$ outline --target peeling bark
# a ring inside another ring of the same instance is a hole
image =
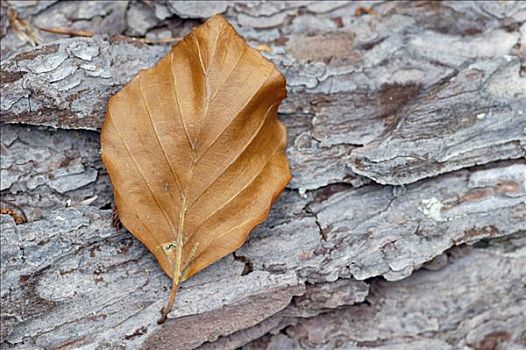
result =
[[[474,249],[466,248],[461,257],[455,257],[458,251],[450,252],[453,262],[440,271],[420,271],[405,280],[397,282],[374,281],[366,303],[348,307],[309,319],[299,319],[284,332],[269,336],[264,340],[247,345],[242,349],[333,349],[337,348],[354,349],[455,349],[462,348],[475,349],[520,348],[524,345],[524,333],[525,305],[523,296],[526,290],[523,282],[526,276],[523,266],[526,262],[523,236],[499,241],[491,241],[491,245]]]
[[[170,281],[160,270],[151,255],[125,231],[115,235],[111,226],[111,213],[91,207],[56,211],[44,220],[16,226],[11,218],[6,217],[2,229],[2,301],[4,314],[17,316],[3,319],[14,330],[4,339],[11,344],[29,342],[48,348],[59,347],[72,340],[71,333],[75,328],[75,346],[91,344],[111,347],[122,346],[133,348],[141,344],[152,344],[169,335],[168,347],[175,342],[183,348],[191,348],[254,326],[284,309],[295,295],[305,294],[305,283],[340,283],[341,279],[366,279],[380,275],[390,280],[399,280],[453,246],[490,238],[511,236],[526,231],[526,164],[502,165],[472,172],[462,171],[409,186],[401,194],[392,188],[372,185],[340,192],[319,203],[310,203],[312,213],[293,212],[307,203],[295,193],[289,191],[273,210],[272,218],[253,233],[248,243],[234,254],[251,262],[252,272],[243,274],[245,263],[230,256],[183,285],[169,320],[162,328],[155,323]],[[355,303],[355,295],[338,294],[338,288],[331,285],[323,292],[306,294],[291,305],[307,309],[307,315],[318,314],[320,308],[334,308]],[[321,236],[313,214],[327,232],[325,241]],[[126,338],[138,329],[145,329],[141,334]],[[31,301],[20,305],[20,300]]]
[[[131,1],[111,2],[5,1],[1,3],[1,184],[2,206],[30,221],[17,226],[10,215],[2,215],[1,256],[1,349],[173,349],[234,349],[243,346],[247,349],[498,349],[524,346],[524,306],[526,202],[526,2],[344,2],[340,1],[242,2],[207,2]],[[222,12],[254,46],[265,45],[263,53],[287,76],[289,97],[278,111],[289,133],[288,155],[294,178],[263,224],[258,227],[243,247],[183,284],[170,319],[160,327],[155,321],[171,284],[151,255],[124,228],[117,231],[111,226],[111,185],[99,158],[98,130],[105,113],[106,101],[141,69],[152,66],[170,47],[144,44],[129,36],[151,39],[180,38],[212,12]],[[67,37],[42,32],[43,45],[33,48],[19,40],[8,26],[6,12],[10,6],[35,26],[99,32],[92,38]]]

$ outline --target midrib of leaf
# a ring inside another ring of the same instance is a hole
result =
[[[180,283],[183,246],[184,242],[183,238],[184,224],[186,216],[186,204],[188,189],[188,183],[193,176],[193,169],[195,165],[195,146],[188,131],[181,111],[179,98],[176,87],[175,79],[176,75],[173,71],[173,50],[170,54],[170,69],[173,95],[177,105],[177,112],[185,134],[185,136],[190,147],[191,157],[192,161],[184,183],[184,189],[180,192],[182,196],[181,201],[179,223],[176,233],[176,260],[172,277],[173,281],[168,304],[162,313],[162,316],[159,322],[164,322],[173,305],[178,287]],[[200,59],[202,64],[201,56]]]
[[[179,285],[181,281],[181,272],[182,258],[183,246],[184,242],[183,237],[184,224],[186,215],[186,202],[188,187],[188,181],[185,185],[184,194],[183,192],[182,201],[180,209],[180,215],[179,224],[176,235],[176,260],[172,280],[172,286],[170,291],[169,300],[167,306],[162,310],[162,314],[161,319],[157,320],[159,324],[164,322],[167,318],[168,313],[170,312],[173,306]],[[193,166],[194,158],[192,155],[192,166],[190,167],[189,176],[191,177],[193,174]]]
[[[184,222],[186,217],[186,213],[188,209],[186,203],[187,203],[188,189],[193,177],[193,171],[199,160],[197,160],[195,152],[199,141],[199,136],[203,125],[206,121],[208,114],[208,109],[212,99],[209,99],[209,85],[208,80],[209,70],[205,68],[201,52],[199,41],[194,32],[192,37],[194,40],[198,51],[198,55],[201,69],[203,73],[206,93],[205,98],[204,114],[194,141],[193,142],[186,128],[184,121],[179,105],[178,95],[175,84],[175,75],[173,71],[173,50],[170,56],[170,68],[172,79],[173,92],[178,106],[178,113],[184,128],[187,139],[191,147],[191,164],[188,171],[184,187],[184,192],[182,195],[182,202],[180,210],[180,216],[179,225],[177,233],[177,239],[178,243],[177,247],[176,270],[174,274],[180,279],[180,269],[182,262],[182,255],[184,228]],[[210,68],[210,66],[214,60],[220,33],[220,30],[218,30],[215,37],[213,50],[208,63],[208,68]],[[235,68],[239,62],[239,59],[235,64],[232,70],[228,75],[224,83],[226,83],[231,73]],[[223,86],[223,85],[217,90],[219,91]],[[212,96],[215,97],[216,93]],[[244,55],[245,50],[243,50]]]
[[[186,177],[181,201],[179,225],[176,234],[176,260],[174,268],[172,286],[168,303],[165,309],[163,310],[161,319],[159,321],[161,324],[166,319],[168,314],[172,308],[180,281],[181,277],[182,254],[184,242],[183,238],[184,232],[184,226],[187,208],[186,206],[189,184],[193,177],[193,171],[196,163],[195,158],[195,151],[198,138],[195,139],[195,144],[192,140],[191,136],[189,134],[180,109],[180,105],[175,83],[175,75],[173,71],[173,50],[170,55],[170,68],[173,92],[178,108],[178,114],[184,130],[188,142],[190,146],[191,158],[192,160]],[[205,70],[199,45],[197,38],[193,36],[197,46],[199,59],[202,70],[205,77],[205,88],[206,92],[205,103],[205,117],[208,109],[208,85],[207,80],[208,74]],[[197,136],[199,135],[204,118],[200,125]]]
[[[272,73],[271,69],[262,83],[251,95],[246,102],[212,142],[205,150],[197,160],[196,157],[196,152],[200,134],[208,116],[209,106],[226,83],[244,55],[246,51],[246,46],[228,74],[226,79],[210,98],[209,84],[208,79],[209,70],[205,68],[198,39],[194,33],[194,38],[198,52],[200,66],[204,76],[205,90],[205,103],[203,117],[199,126],[198,131],[194,140],[189,134],[180,109],[179,99],[175,83],[175,75],[173,71],[173,50],[170,56],[170,68],[173,92],[177,104],[178,114],[191,150],[191,163],[185,180],[181,203],[179,224],[176,235],[176,259],[173,276],[173,282],[167,307],[164,310],[160,322],[165,320],[174,303],[177,290],[183,276],[181,276],[182,255],[184,242],[184,226],[186,214],[189,209],[187,206],[187,201],[189,185],[192,181],[194,168],[202,158],[231,124],[243,111],[257,93],[265,85]],[[262,122],[250,139],[243,147],[242,151],[235,158],[233,162],[237,160],[239,156],[252,142],[259,132],[266,119],[268,112],[274,104],[265,112]],[[214,44],[214,48],[208,63],[208,68],[212,63],[214,59],[220,32],[217,30]],[[236,194],[225,203],[221,208],[227,204],[237,196]],[[161,145],[166,159],[170,165],[170,169],[173,170]],[[247,185],[245,185],[241,191],[253,181],[252,178]],[[274,154],[274,152],[269,161],[270,162]],[[217,181],[216,177],[213,183]],[[202,255],[203,249],[199,255]],[[191,262],[186,263],[189,266]],[[231,162],[227,168],[233,163]],[[260,174],[256,174],[255,178]],[[195,203],[195,199],[191,205]]]
[[[205,150],[198,159],[195,159],[195,150],[192,148],[192,163],[189,171],[191,175],[193,173],[194,168],[208,151],[214,146],[217,141],[232,124],[242,113],[255,96],[268,81],[268,80],[272,74],[272,69],[270,69],[267,75],[260,85],[259,85],[236,113],[235,115],[212,142]],[[261,122],[240,151],[214,180],[207,188],[211,187],[231,165],[235,163],[239,157],[250,145],[259,133],[267,118],[269,112],[276,103],[273,103],[267,110],[262,118]],[[185,205],[184,206],[185,217],[188,210],[190,210],[195,203],[206,191],[206,190],[200,194],[190,203],[189,207],[186,207],[187,192],[183,197]],[[212,214],[216,213],[234,199],[239,193],[238,192],[218,209]],[[232,72],[239,63],[239,59],[228,75],[228,77],[217,91],[219,91],[226,83]],[[190,184],[192,176],[190,175],[185,186],[186,189],[189,182]],[[196,38],[197,49],[198,48],[200,58],[201,56],[198,42]],[[205,114],[202,123],[203,124],[206,120],[207,115]],[[246,46],[245,49],[240,57],[243,56],[246,51]],[[207,221],[212,216],[211,214],[203,223]],[[203,73],[206,74],[203,66],[202,65]],[[253,182],[253,179],[248,182]],[[209,110],[207,107],[205,111]],[[198,141],[196,138],[196,145]]]
[[[184,242],[183,238],[184,234],[184,224],[186,216],[187,208],[186,204],[187,200],[189,185],[191,182],[193,177],[193,173],[196,163],[195,154],[202,126],[206,119],[210,102],[209,97],[208,69],[205,69],[200,47],[198,39],[194,32],[193,36],[198,52],[199,61],[204,76],[205,90],[205,108],[203,117],[199,126],[198,132],[193,142],[184,128],[188,138],[191,143],[191,164],[188,171],[181,204],[179,225],[177,233],[177,238],[176,263],[174,274],[174,281],[172,289],[177,289],[181,276],[182,255]],[[219,32],[217,32],[213,52],[209,60],[208,65],[210,66],[213,61],[219,36]],[[175,83],[175,76],[173,73],[173,66],[171,66],[172,78]],[[184,126],[184,120],[179,108],[179,114]],[[178,95],[174,85],[174,94],[178,99]],[[171,294],[175,295],[175,290]],[[171,304],[169,308],[171,310]]]
[[[194,38],[198,52],[199,59],[201,68],[204,76],[205,90],[205,108],[201,122],[199,125],[199,128],[195,138],[196,149],[199,142],[199,138],[202,127],[205,122],[208,115],[208,111],[210,103],[211,103],[208,79],[209,71],[210,67],[214,60],[217,47],[217,43],[219,38],[219,31],[216,32],[216,37],[214,41],[214,48],[209,60],[206,70],[204,65],[200,47],[199,41],[195,33],[191,36]]]
[[[176,235],[177,244],[176,245],[176,260],[173,275],[173,281],[168,304],[164,310],[160,321],[164,321],[172,307],[175,300],[176,293],[181,279],[181,270],[184,240],[183,241],[184,231],[184,226],[187,209],[186,205],[189,185],[193,177],[193,171],[196,165],[195,154],[196,147],[198,140],[196,136],[195,143],[194,143],[186,128],[185,122],[181,112],[178,96],[175,83],[175,75],[173,71],[173,50],[170,56],[170,68],[172,80],[173,93],[177,103],[179,116],[188,142],[190,146],[191,158],[191,163],[185,180],[184,189],[182,195],[182,200],[180,208],[180,215],[179,224]],[[194,36],[198,50],[199,61],[205,77],[205,88],[206,92],[205,103],[205,117],[208,109],[208,85],[207,80],[208,74],[205,70],[197,38]],[[200,124],[197,136],[198,136],[202,127]],[[204,117],[202,123],[204,123]]]
[[[183,244],[183,237],[184,223],[186,211],[186,205],[187,185],[185,184],[184,194],[181,190],[181,187],[176,174],[163,146],[152,118],[152,114],[143,92],[141,84],[141,80],[139,77],[138,82],[139,91],[148,116],[149,121],[153,129],[157,143],[161,149],[164,157],[169,166],[172,175],[177,185],[178,192],[182,198],[180,210],[180,216],[179,223],[176,234],[176,258],[173,275],[173,285],[172,289],[174,289],[170,296],[170,299],[175,299],[175,292],[180,282]],[[166,256],[167,255],[164,251],[162,244],[161,247]],[[171,229],[173,233],[173,228],[171,228]]]

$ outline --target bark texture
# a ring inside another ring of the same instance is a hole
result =
[[[522,2],[215,2],[121,1],[117,2],[5,1],[1,3],[1,205],[13,215],[2,215],[1,256],[1,349],[311,349],[518,349],[526,346],[526,268],[526,3]],[[242,248],[183,284],[170,319],[160,327],[156,322],[171,285],[152,257],[125,229],[115,230],[111,225],[112,187],[99,158],[98,131],[104,116],[107,100],[140,70],[154,64],[170,48],[166,45],[145,45],[144,40],[179,38],[214,12],[223,12],[245,38],[272,60],[287,77],[289,98],[280,106],[280,117],[289,131],[288,153],[294,178],[265,221]],[[37,27],[59,27],[99,33],[91,38],[65,37],[40,31],[41,45],[34,48],[20,40],[7,19],[8,7]],[[13,217],[24,217],[28,222],[17,226]]]

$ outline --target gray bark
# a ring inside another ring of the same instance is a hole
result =
[[[193,349],[336,349],[499,349],[525,346],[526,170],[526,6],[524,2],[363,3],[295,1],[291,2],[117,2],[2,2],[1,121],[1,203],[29,221],[17,226],[9,215],[2,216],[1,349]],[[183,284],[168,322],[158,326],[156,322],[171,285],[151,254],[124,229],[117,231],[111,226],[112,187],[99,158],[98,130],[104,117],[107,99],[142,69],[153,65],[170,47],[140,43],[129,35],[154,39],[180,37],[213,12],[223,12],[250,43],[261,48],[286,76],[289,96],[279,109],[289,134],[288,156],[294,177],[265,222],[256,229],[244,246]],[[67,38],[41,32],[43,45],[33,48],[23,45],[6,23],[8,5],[36,25],[95,31],[101,34],[90,38]]]
[[[524,236],[500,240],[494,240],[473,249],[452,250],[447,254],[452,262],[439,271],[419,271],[403,281],[391,282],[376,280],[371,283],[367,304],[363,303],[307,319],[302,318],[290,323],[285,332],[268,336],[263,339],[248,345],[243,349],[332,349],[336,348],[353,349],[453,349],[464,348],[487,349],[519,349],[524,345],[524,322],[526,306],[524,295]],[[405,313],[402,321],[400,315],[401,311]]]

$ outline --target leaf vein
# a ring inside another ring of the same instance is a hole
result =
[[[205,108],[205,112],[196,137],[196,148],[199,141],[199,136],[201,132],[203,126],[206,122],[208,118],[209,107],[214,101],[216,97],[226,84],[234,70],[239,64],[246,51],[247,48],[246,45],[236,61],[227,75],[226,79],[222,82],[221,86],[216,89],[210,99],[208,97],[208,89],[207,92],[207,97],[205,102],[206,104]],[[215,48],[213,54],[215,56]]]
[[[249,104],[252,100],[253,98],[261,89],[266,83],[270,77],[272,72],[272,70],[267,76],[260,86],[256,89],[255,90],[252,95],[248,98],[246,103],[239,109],[234,116],[230,121],[221,131],[218,135],[212,142],[203,152],[197,159],[195,163],[198,164],[199,162],[208,151],[214,146],[217,141],[224,133],[233,122],[233,121],[237,119]]]
[[[200,64],[200,66],[206,78],[208,75],[208,71],[206,70],[204,65],[200,47],[199,41],[194,32],[192,36],[196,44],[196,47],[198,52],[198,56]]]
[[[220,178],[239,158],[253,142],[254,140],[260,132],[268,117],[270,111],[278,102],[269,106],[264,115],[260,123],[255,131],[247,142],[243,147],[227,165],[223,169],[213,181],[207,188],[207,189],[197,196],[196,197],[189,206],[188,209],[189,211],[192,207],[204,193],[214,185]]]
[[[152,115],[144,94],[143,89],[142,91],[141,80],[139,76],[138,81],[138,85],[140,94],[148,116],[148,118],[153,129],[157,143],[158,143],[162,151],[164,157],[169,166],[172,175],[176,183],[179,194],[181,197],[182,191],[181,186],[177,176],[173,167],[168,157],[161,141],[159,137],[158,132],[153,121]]]
[[[152,233],[146,224],[140,216],[136,213],[135,214],[139,222],[143,227],[149,234],[153,239],[157,245],[157,249],[158,251],[160,247],[161,248],[160,250],[166,258],[171,265],[173,263],[172,259],[162,248],[162,243],[157,239],[157,235],[153,235]],[[116,189],[114,190],[116,195],[120,192]]]
[[[193,151],[194,145],[192,141],[188,131],[182,114],[180,108],[180,103],[178,95],[176,88],[175,79],[175,74],[173,71],[173,50],[170,54],[170,66],[171,78],[173,90],[174,97],[176,101],[177,105],[178,113],[180,121],[184,130],[187,141],[189,143],[190,147]]]
[[[212,217],[218,212],[231,202],[257,178],[270,162],[273,158],[274,156],[280,148],[281,147],[276,147],[276,148],[273,152],[269,158],[269,159],[261,169],[261,171],[257,173],[240,189],[224,203],[213,211],[198,227],[194,229],[194,230],[189,237],[190,237],[197,232],[198,232],[201,227]]]
[[[110,109],[108,109],[109,118],[114,128],[117,132],[126,150],[136,167],[142,179],[146,185],[156,204],[162,213],[170,228],[175,233],[174,229],[173,224],[162,205],[160,203],[154,193],[150,185],[146,179],[140,166],[136,159],[128,147],[120,131],[117,127],[113,119]]]
[[[222,209],[238,196],[241,192],[251,185],[255,180],[268,165],[272,161],[274,157],[281,148],[282,147],[277,147],[273,152],[271,156],[260,172],[253,176],[247,184],[233,196],[229,200],[216,210],[203,221],[204,222],[198,226],[192,235],[198,232],[201,227],[212,217],[218,212]],[[202,249],[200,254],[195,257],[196,260],[210,248],[216,242],[223,237],[239,227],[250,221],[250,219],[245,221],[241,224],[236,226],[230,230],[227,231],[214,238],[204,249]],[[270,210],[270,204],[269,206],[264,206]]]

